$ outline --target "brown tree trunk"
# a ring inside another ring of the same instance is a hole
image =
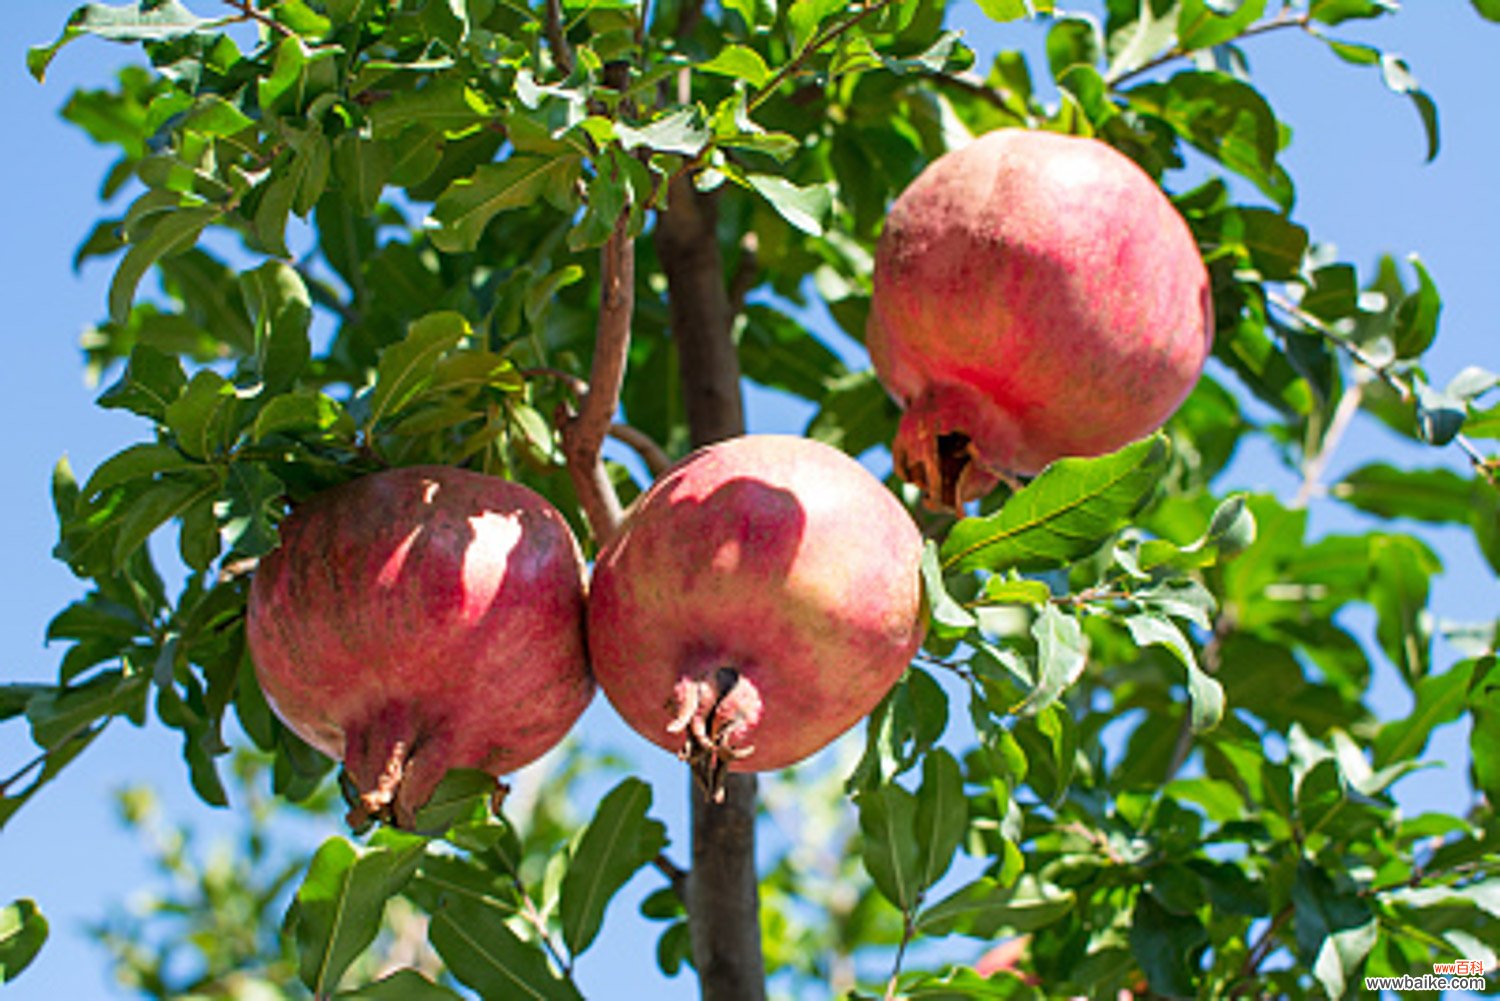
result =
[[[731,339],[732,313],[716,231],[717,217],[715,197],[698,193],[688,178],[678,177],[669,190],[669,209],[658,216],[655,243],[667,279],[671,329],[680,362],[682,389],[692,443],[698,446],[744,433],[738,357]],[[690,781],[692,848],[687,898],[693,953],[703,1001],[765,1001],[765,975],[758,914],[758,878],[755,866],[755,813],[756,781],[753,775],[729,774],[722,803],[709,801],[696,782]]]

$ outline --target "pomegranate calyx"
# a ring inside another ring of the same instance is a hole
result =
[[[723,781],[730,762],[748,758],[756,749],[746,741],[759,721],[762,710],[761,697],[753,682],[733,667],[720,667],[709,677],[679,679],[667,707],[673,714],[666,731],[685,735],[677,757],[688,763],[707,798],[716,803],[724,799]]]

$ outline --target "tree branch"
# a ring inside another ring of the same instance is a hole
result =
[[[655,242],[668,285],[670,327],[681,365],[683,398],[692,442],[697,446],[744,433],[738,357],[730,336],[732,319],[717,236],[717,196],[698,192],[689,176],[674,177],[668,188],[668,206],[658,217]]]
[[[1275,16],[1248,26],[1230,41],[1239,41],[1254,36],[1292,27],[1311,31],[1311,15],[1289,8]],[[1105,81],[1108,88],[1114,90],[1129,81],[1146,74],[1168,63],[1187,56],[1193,51],[1176,46],[1149,60],[1140,66],[1116,76],[1106,76]]]
[[[670,468],[672,461],[669,455],[657,442],[644,432],[628,424],[614,423],[609,427],[609,435],[628,446],[639,455],[646,465],[653,478],[658,478]]]
[[[744,433],[738,357],[731,337],[731,314],[718,239],[715,195],[698,193],[686,174],[670,182],[668,206],[658,216],[655,237],[657,252],[667,279],[671,332],[680,361],[681,381],[691,440],[696,447]],[[765,1001],[765,975],[758,914],[758,879],[755,866],[756,780],[754,774],[730,773],[723,784],[724,800],[712,803],[694,781],[689,781],[693,850],[686,897],[694,961],[703,1001]]]
[[[1232,992],[1231,997],[1238,997],[1250,992],[1255,977],[1261,964],[1273,949],[1276,943],[1276,936],[1292,917],[1294,913],[1294,907],[1290,903],[1274,916],[1271,922],[1258,939],[1251,945],[1240,971],[1241,981]]]
[[[546,9],[545,30],[548,44],[552,51],[554,61],[565,77],[570,76],[575,66],[572,50],[566,38],[565,33],[561,0],[547,0]]]
[[[752,113],[771,96],[780,85],[799,71],[812,54],[858,24],[865,18],[890,5],[895,0],[872,0],[845,18],[815,33],[801,48],[792,59],[785,64],[748,100],[746,114]]]
[[[1290,506],[1294,509],[1303,508],[1321,490],[1321,478],[1331,457],[1351,423],[1363,400],[1364,382],[1356,381],[1345,392],[1339,401],[1318,451],[1303,462],[1303,480]]]
[[[601,252],[600,306],[590,376],[577,413],[563,422],[561,438],[569,473],[587,519],[598,544],[603,545],[614,534],[621,516],[620,505],[601,458],[602,443],[609,431],[618,405],[626,364],[634,302],[634,248],[627,231],[628,215],[622,212]]]
[[[1411,384],[1391,370],[1388,363],[1380,363],[1370,356],[1358,345],[1337,334],[1321,319],[1284,296],[1267,291],[1267,302],[1287,314],[1302,327],[1315,333],[1377,376],[1404,402],[1415,402],[1417,393]],[[1451,441],[1464,452],[1478,474],[1495,483],[1497,460],[1488,457],[1465,435],[1458,432]]]

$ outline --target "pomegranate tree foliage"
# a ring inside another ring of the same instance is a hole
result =
[[[585,374],[600,305],[598,249],[623,215],[639,261],[622,418],[677,457],[688,447],[655,220],[674,176],[711,191],[743,376],[815,407],[807,433],[857,455],[890,441],[898,414],[869,371],[849,369],[815,313],[859,341],[868,305],[872,246],[888,202],[931,160],[972,133],[1023,126],[1094,135],[1124,151],[1167,187],[1195,234],[1215,283],[1218,363],[1161,434],[1098,460],[1066,460],[956,524],[912,508],[934,542],[923,566],[932,619],[926,648],[872,717],[859,762],[765,783],[765,809],[806,819],[763,871],[761,902],[770,982],[785,994],[889,991],[924,998],[1105,994],[1343,996],[1366,974],[1407,974],[1462,955],[1494,965],[1500,934],[1500,681],[1493,623],[1445,627],[1463,659],[1438,669],[1428,594],[1440,560],[1423,540],[1384,521],[1467,526],[1489,565],[1500,570],[1500,488],[1482,443],[1500,438],[1495,375],[1474,367],[1438,386],[1421,363],[1438,330],[1439,291],[1419,262],[1358,267],[1327,254],[1294,211],[1294,183],[1279,158],[1288,136],[1249,72],[1255,34],[1287,30],[1410,99],[1437,151],[1437,111],[1402,60],[1356,40],[1361,20],[1396,15],[1394,0],[1115,0],[1081,13],[1041,0],[980,0],[995,21],[1043,21],[1045,66],[1010,50],[979,66],[936,0],[523,3],[519,0],[145,0],[82,7],[29,64],[39,78],[60,47],[86,35],[139,45],[147,63],[67,100],[63,116],[120,154],[102,188],[111,210],[77,252],[113,262],[108,314],[83,342],[89,372],[108,383],[98,403],[142,418],[142,439],[79,479],[62,463],[53,477],[63,559],[88,590],[49,624],[47,637],[67,644],[56,685],[0,685],[0,716],[29,726],[39,756],[0,789],[0,825],[118,718],[180,730],[190,783],[206,802],[225,805],[226,715],[269,762],[269,787],[283,802],[328,796],[331,766],[272,717],[246,662],[242,611],[254,559],[271,549],[286,502],[390,464],[457,463],[525,481],[562,506],[587,540],[552,420]],[[292,896],[282,955],[260,961],[324,997],[578,997],[573,968],[597,937],[611,895],[653,861],[667,875],[641,910],[661,927],[659,963],[671,975],[692,959],[651,786],[626,776],[592,806],[603,764],[574,755],[547,797],[495,814],[486,779],[455,772],[413,832],[325,842]],[[1403,815],[1389,786],[1422,763],[1434,728],[1469,719],[1473,800],[1460,815]],[[1367,464],[1322,492],[1318,473],[1349,422],[1373,419],[1399,434],[1468,455],[1473,470]],[[1230,461],[1254,437],[1307,477],[1299,497],[1233,494]],[[19,974],[47,933],[40,911],[24,899],[0,912],[0,980]],[[427,961],[374,985],[370,948],[412,927],[411,914],[429,914]],[[1368,703],[1374,661],[1390,661],[1416,701],[1409,717],[1380,720]],[[1017,975],[984,979],[966,966],[989,941],[1024,934]],[[1309,537],[1306,502],[1357,508],[1367,531]],[[244,874],[249,928],[283,884]],[[146,541],[174,539],[185,575],[158,572]],[[198,897],[171,911],[200,931],[219,909]],[[250,975],[246,956],[203,953],[209,973]],[[644,484],[635,472],[610,464],[626,500]],[[161,964],[147,993],[181,993]],[[1349,628],[1354,608],[1373,611],[1372,636]],[[1204,182],[1183,188],[1183,163],[1207,166]],[[1038,74],[1056,81],[1055,101],[1033,89]]]

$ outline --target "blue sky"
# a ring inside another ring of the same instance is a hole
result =
[[[1353,25],[1341,34],[1403,53],[1442,111],[1443,149],[1435,164],[1423,164],[1424,140],[1416,113],[1407,101],[1385,90],[1377,72],[1347,66],[1296,32],[1265,36],[1246,46],[1259,82],[1295,135],[1285,160],[1300,189],[1296,218],[1363,268],[1380,252],[1420,253],[1445,296],[1442,332],[1429,360],[1434,383],[1443,384],[1468,363],[1500,368],[1494,317],[1500,316],[1500,127],[1493,96],[1500,92],[1499,28],[1480,21],[1464,2],[1417,3],[1387,24]],[[0,586],[0,646],[5,680],[51,681],[60,651],[43,648],[46,621],[82,590],[50,555],[55,529],[47,493],[49,470],[64,452],[84,474],[114,451],[148,433],[142,422],[120,411],[99,411],[82,379],[77,335],[104,313],[108,264],[72,272],[71,255],[96,218],[98,184],[112,156],[57,119],[56,112],[74,86],[104,86],[131,50],[88,39],[63,51],[42,87],[24,72],[25,47],[55,37],[73,3],[30,0],[8,4],[6,31],[0,45],[0,118],[11,141],[0,163],[0,201],[6,232],[0,248],[11,347],[0,373],[0,421],[12,430],[1,445],[11,476],[0,495],[0,524],[8,568]],[[158,725],[139,730],[119,723],[0,835],[0,905],[18,896],[34,897],[53,923],[53,938],[35,964],[5,994],[13,999],[112,998],[101,952],[85,941],[81,926],[142,887],[149,878],[136,844],[116,826],[110,792],[129,782],[155,782],[169,809],[214,831],[226,828],[225,814],[198,803],[187,788],[175,737]],[[625,984],[655,983],[653,997],[690,997],[695,993],[685,977],[660,987],[643,925],[628,898],[612,908],[601,944],[583,961],[581,975],[602,996],[619,996]],[[1500,592],[1465,531],[1424,532],[1448,566],[1433,592],[1438,616],[1458,620],[1491,619],[1500,607]],[[1436,737],[1428,755],[1450,765],[1403,781],[1396,792],[1408,811],[1461,809],[1466,800],[1464,728],[1450,726]],[[1420,450],[1363,421],[1344,442],[1327,473],[1327,481],[1373,459],[1463,468],[1456,450]],[[660,814],[680,841],[684,836],[682,786],[673,761],[658,755],[647,762]],[[957,22],[981,50],[1035,44],[1035,32],[991,27],[971,4],[958,4]],[[751,397],[751,430],[799,430],[805,416],[769,394]],[[1250,452],[1232,470],[1244,487],[1285,490],[1292,481],[1261,453]],[[7,774],[33,754],[21,726],[0,727],[0,774]],[[1400,715],[1411,701],[1387,668],[1376,678],[1375,703],[1385,715]],[[1314,526],[1321,532],[1349,526],[1331,504],[1313,505]],[[619,733],[600,699],[585,720],[608,734]],[[1451,663],[1454,651],[1439,648],[1439,665]],[[651,888],[639,879],[629,897]]]

